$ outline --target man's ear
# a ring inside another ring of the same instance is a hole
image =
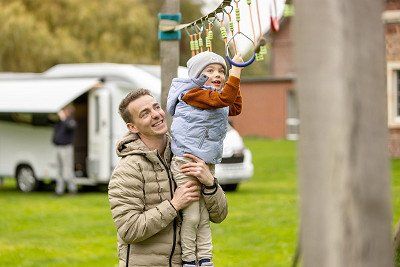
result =
[[[127,123],[126,125],[128,129],[131,133],[137,133],[139,132],[136,126],[132,123]]]

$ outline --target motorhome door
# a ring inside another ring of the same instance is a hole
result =
[[[89,141],[87,167],[88,165],[88,176],[100,182],[108,182],[110,174],[111,158],[110,151],[111,115],[110,109],[111,107],[110,92],[107,87],[92,90],[89,95],[89,130],[88,137]]]

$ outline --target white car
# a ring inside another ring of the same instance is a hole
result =
[[[223,144],[223,157],[221,163],[216,165],[215,171],[215,175],[221,185],[225,191],[235,191],[239,183],[246,180],[250,179],[253,175],[254,169],[252,161],[252,155],[250,151],[245,146],[243,142],[242,138],[236,130],[232,126],[228,124],[228,130],[225,138]]]

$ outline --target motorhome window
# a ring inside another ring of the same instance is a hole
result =
[[[95,132],[98,133],[100,128],[100,118],[99,114],[100,110],[99,103],[99,96],[95,96]]]
[[[39,126],[47,126],[52,124],[52,122],[49,118],[49,115],[47,113],[41,114],[42,113],[36,114],[35,112],[32,117],[32,125]]]
[[[12,114],[10,113],[0,113],[0,121],[9,121],[13,122],[14,121],[12,117]]]
[[[32,124],[32,114],[30,113],[2,113],[0,116],[0,120],[7,121],[15,122],[20,123]]]
[[[21,123],[25,123],[30,124],[32,123],[32,114],[28,113],[13,113],[12,115],[13,121]]]
[[[396,117],[400,117],[400,70],[396,70],[396,77],[397,75],[396,84],[397,88],[396,89],[397,97],[396,102],[397,106],[396,113],[397,111],[396,116]]]
[[[0,120],[2,121],[6,121],[18,123],[30,124],[36,126],[47,126],[51,124],[53,122],[48,118],[48,114],[44,114],[20,113],[0,113]]]

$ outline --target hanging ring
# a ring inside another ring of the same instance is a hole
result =
[[[216,14],[215,12],[211,18],[209,16],[207,19],[209,24],[213,24],[215,22],[216,18]]]
[[[220,12],[220,13],[215,14],[215,17],[217,21],[218,21],[221,25],[224,20],[224,17],[225,13],[224,12]],[[222,18],[220,20],[217,15],[219,14],[222,14]]]
[[[200,26],[197,25],[197,23],[195,24],[196,30],[196,32],[201,34],[202,33],[204,29],[203,24]]]
[[[255,60],[255,55],[254,51],[253,54],[249,60],[242,63],[238,63],[233,61],[230,57],[229,52],[229,43],[234,39],[236,35],[240,35],[240,34],[244,36],[255,46],[254,41],[250,38],[244,34],[240,32],[238,32],[230,38],[226,45],[226,58],[229,63],[237,67],[246,67],[252,64]]]
[[[192,24],[190,27],[194,35],[195,34],[197,33],[195,25],[197,24]]]
[[[223,12],[227,14],[231,14],[233,11],[234,7],[230,5],[229,6],[225,6],[225,9],[224,7]],[[230,7],[230,11],[228,13],[227,8],[228,8]]]
[[[184,28],[188,36],[192,35],[191,34],[188,29],[190,27],[188,26]]]

